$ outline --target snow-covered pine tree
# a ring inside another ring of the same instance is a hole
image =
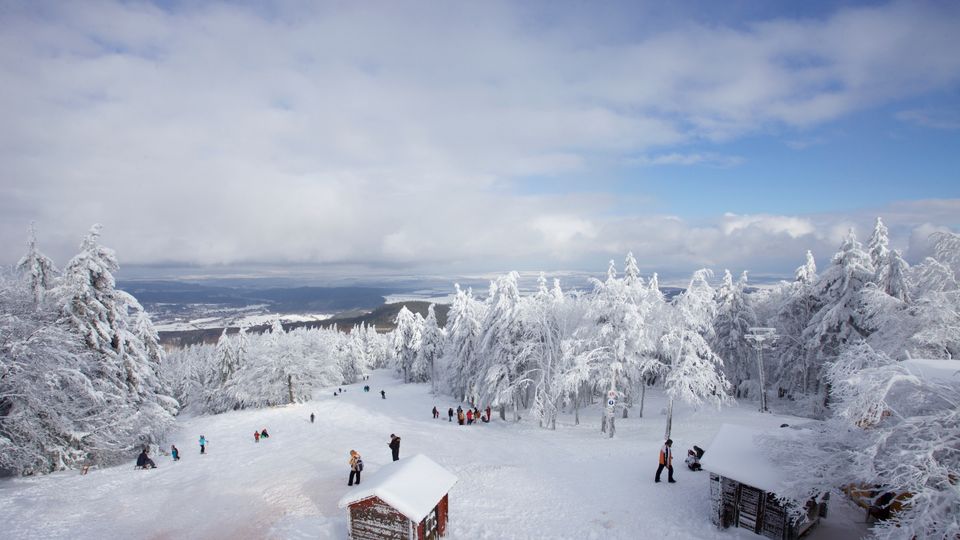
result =
[[[625,259],[624,278],[625,284],[629,287],[633,287],[642,288],[644,285],[636,260],[631,252],[628,253]]]
[[[523,337],[521,353],[524,363],[530,366],[533,383],[533,408],[542,428],[556,429],[556,420],[563,395],[563,389],[559,379],[563,366],[563,349],[564,329],[558,312],[563,296],[556,282],[552,291],[548,289],[545,275],[541,272],[538,281],[538,290],[535,295],[524,300],[521,307],[525,333]]]
[[[709,269],[702,269],[695,272],[686,290],[674,302],[675,314],[668,331],[660,338],[661,357],[673,357],[664,378],[664,387],[669,400],[665,436],[669,439],[672,429],[672,413],[674,401],[678,399],[692,405],[699,405],[705,401],[713,402],[718,408],[730,400],[728,395],[729,383],[723,374],[723,360],[713,352],[708,343],[712,329],[711,324],[716,314],[715,294],[707,279],[713,274]]]
[[[822,305],[814,287],[818,279],[816,264],[812,253],[807,250],[805,263],[796,269],[794,281],[780,286],[783,302],[777,310],[775,326],[782,337],[776,344],[774,359],[775,363],[768,386],[777,386],[779,397],[804,394],[811,385],[810,381],[815,375],[809,365],[810,359],[807,353],[806,345],[800,338],[815,313]]]
[[[418,379],[422,378],[431,382],[431,387],[434,394],[438,392],[438,366],[445,347],[445,332],[438,324],[434,304],[429,304],[428,313],[423,325],[421,337],[421,344],[414,362],[414,371]]]
[[[221,387],[225,386],[232,376],[236,373],[238,366],[236,362],[234,347],[228,335],[228,329],[224,328],[216,344],[217,370]]]
[[[486,310],[486,305],[473,297],[472,289],[464,290],[460,288],[459,284],[455,284],[455,295],[448,314],[447,322],[448,334],[445,360],[447,384],[453,396],[460,401],[475,401],[477,393],[477,382],[481,369],[480,339]]]
[[[659,365],[655,355],[655,339],[648,328],[648,317],[651,307],[648,291],[637,277],[631,280],[616,278],[612,267],[605,282],[594,281],[594,290],[587,316],[594,323],[579,334],[585,340],[586,350],[582,352],[603,363],[596,366],[593,392],[605,395],[611,390],[616,392],[620,407],[624,407],[633,402],[646,377],[657,370]],[[615,431],[614,418],[604,410],[601,419],[601,431],[612,435]],[[604,351],[600,355],[588,351]]]
[[[44,473],[76,466],[88,458],[96,460],[113,455],[102,456],[96,449],[116,446],[108,419],[104,417],[106,396],[102,382],[88,375],[95,372],[97,359],[86,347],[80,336],[56,322],[58,314],[50,310],[36,308],[34,290],[7,278],[0,271],[0,471],[10,474],[27,474]]]
[[[47,290],[52,289],[57,271],[52,260],[38,250],[37,244],[35,223],[31,222],[28,239],[28,251],[20,260],[17,265],[17,271],[26,280],[34,298],[35,308],[39,310]]]
[[[158,442],[173,423],[173,415],[179,410],[176,401],[166,393],[155,367],[147,354],[147,348],[133,330],[129,312],[143,311],[134,298],[125,292],[116,289],[113,274],[119,268],[114,251],[99,244],[101,225],[94,225],[82,243],[78,254],[69,261],[53,293],[58,301],[64,324],[80,335],[89,349],[98,357],[96,377],[109,381],[113,396],[109,399],[111,413],[115,416],[113,426],[117,430],[116,454],[105,458],[110,459],[144,444]]]
[[[520,419],[519,411],[522,406],[521,395],[531,383],[527,367],[520,354],[523,346],[523,336],[525,331],[520,309],[520,297],[518,285],[519,275],[515,272],[511,272],[491,282],[487,309],[482,328],[480,339],[481,357],[485,363],[480,370],[481,376],[478,382],[478,392],[481,402],[499,407],[501,418],[505,418],[505,407],[511,405],[515,422]]]
[[[903,302],[909,303],[910,299],[909,266],[903,258],[899,250],[890,250],[878,274],[878,285],[883,292]]]
[[[395,319],[396,328],[393,333],[394,349],[396,356],[396,369],[402,376],[404,383],[415,382],[415,375],[412,369],[422,342],[422,324],[417,320],[417,316],[403,305]]]
[[[881,218],[877,216],[874,228],[868,243],[867,250],[869,254],[871,264],[875,271],[875,280],[879,280],[883,268],[887,264],[890,252],[889,247],[889,236],[887,227],[884,225]]]
[[[745,289],[747,278],[745,271],[739,281],[735,284],[729,270],[725,270],[724,277],[721,285],[716,291],[717,313],[713,322],[713,337],[711,344],[713,351],[723,359],[727,379],[731,382],[735,398],[759,396],[759,380],[755,375],[757,370],[751,354],[752,350],[745,337],[751,327],[757,326],[756,316],[746,297]]]
[[[828,404],[828,387],[822,384],[822,368],[826,363],[834,361],[848,344],[852,344],[868,337],[874,331],[868,324],[863,295],[864,288],[873,281],[874,271],[868,254],[864,251],[851,228],[834,258],[832,264],[816,283],[815,291],[821,306],[805,329],[802,338],[806,345],[809,366],[813,371],[813,392],[820,394],[822,401],[814,404],[814,413],[820,415],[823,411],[818,408]]]

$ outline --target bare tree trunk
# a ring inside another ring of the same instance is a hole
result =
[[[643,418],[644,401],[645,397],[646,381],[644,380],[642,384],[641,390],[640,405],[638,413],[638,417]]]
[[[506,420],[505,410],[505,406],[501,404],[499,407],[499,414],[502,421]]]
[[[289,403],[294,403],[294,396],[292,380],[292,375],[288,375],[288,387]]]
[[[672,424],[673,402],[673,398],[670,398],[668,406],[667,418],[665,434],[665,439],[669,439],[671,435]]]
[[[579,393],[575,396],[574,401],[575,426],[580,424],[579,411],[579,404],[580,402]]]

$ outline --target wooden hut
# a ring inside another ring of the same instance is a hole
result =
[[[446,532],[449,505],[448,492],[457,481],[457,477],[421,453],[411,457],[389,463],[371,475],[341,499],[338,507],[349,507],[349,536],[354,540],[431,540],[444,536]]]
[[[724,424],[702,458],[701,463],[703,469],[710,472],[710,487],[713,511],[712,520],[719,528],[740,527],[766,537],[781,540],[794,540],[818,523],[819,518],[826,515],[826,500],[808,500],[805,504],[806,513],[799,517],[791,516],[783,502],[777,498],[776,494],[785,479],[783,471],[772,462],[768,452],[754,440],[757,436],[766,432],[747,427]],[[770,435],[788,437],[803,435],[789,428],[767,431]]]

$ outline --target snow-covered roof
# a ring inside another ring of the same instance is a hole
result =
[[[788,437],[799,436],[799,431],[785,428],[776,428],[772,430],[763,430],[739,425],[723,424],[712,442],[705,452],[701,460],[701,467],[708,471],[769,492],[778,492],[786,479],[783,470],[772,462],[766,448],[758,443],[755,439],[758,435],[765,434]]]
[[[422,521],[457,481],[457,477],[429,458],[421,454],[387,464],[374,473],[359,486],[340,499],[338,507],[342,508],[371,497],[378,497],[414,522]]]
[[[909,359],[899,363],[913,375],[923,380],[944,382],[949,381],[960,381],[960,360],[913,359]]]

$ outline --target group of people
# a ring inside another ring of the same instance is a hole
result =
[[[145,469],[157,468],[156,463],[150,458],[149,454],[150,450],[149,446],[144,446],[136,461],[136,468]],[[171,445],[170,455],[171,455],[173,461],[180,461],[180,456],[179,451],[175,445]]]
[[[666,468],[668,472],[668,483],[674,483],[672,460],[673,459],[672,446],[673,442],[672,439],[667,439],[659,454],[659,464],[655,476],[655,482],[659,483],[661,477],[662,471]],[[698,446],[694,445],[688,452],[685,462],[689,469],[693,471],[698,471],[702,470],[700,460],[704,454],[704,450]]]
[[[350,452],[349,466],[350,470],[348,481],[348,486],[352,486],[355,483],[359,485],[361,478],[361,473],[363,470],[363,463],[361,455],[357,451],[352,449]],[[391,451],[392,461],[399,461],[400,441],[401,439],[398,435],[391,433],[388,445]]]
[[[491,409],[488,405],[484,411],[476,407],[464,410],[460,405],[456,410],[456,417],[459,425],[470,425],[476,422],[481,422],[488,423],[491,418]],[[447,410],[448,422],[452,422],[455,413],[452,407]],[[435,405],[432,411],[433,418],[436,419],[440,417],[440,412]]]
[[[262,431],[254,431],[254,438],[257,443],[262,439],[270,438],[268,432],[266,428],[263,428]],[[313,416],[311,413],[311,423],[313,420]]]

